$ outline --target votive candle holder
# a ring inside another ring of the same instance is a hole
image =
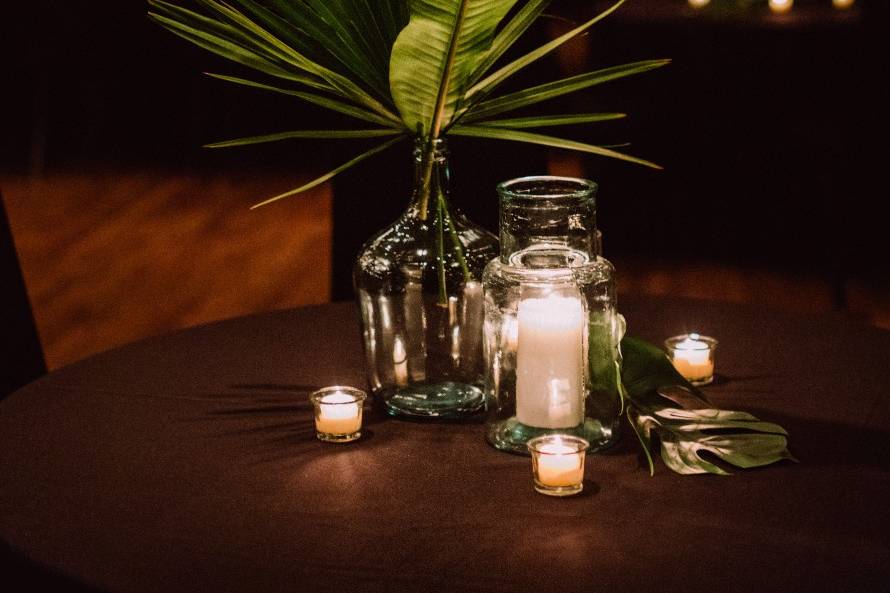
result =
[[[673,336],[665,341],[665,346],[671,361],[678,372],[693,385],[699,386],[709,384],[714,380],[715,362],[715,351],[718,343],[716,339],[696,333]]]
[[[537,437],[528,441],[527,446],[532,458],[534,485],[535,490],[544,495],[561,497],[577,494],[583,490],[584,468],[586,453],[590,445],[588,441],[582,438],[566,434],[555,434]]]
[[[362,409],[367,393],[361,389],[345,386],[329,386],[313,392],[310,396],[314,409],[316,432],[317,439],[325,442],[338,443],[345,443],[355,441],[361,437]]]

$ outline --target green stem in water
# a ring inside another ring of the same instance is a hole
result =
[[[641,433],[642,428],[637,426],[636,422],[632,415],[631,408],[628,406],[625,411],[625,414],[630,425],[639,442],[647,460],[650,476],[654,476],[654,464],[647,439],[645,439]]]
[[[448,225],[449,235],[453,243],[456,256],[463,272],[465,282],[473,278],[468,266],[464,252],[463,247],[444,199],[441,189],[439,191],[439,199],[442,206],[442,212]]]
[[[445,255],[444,252],[444,233],[443,228],[444,224],[443,205],[443,201],[440,196],[437,205],[438,214],[437,217],[437,256],[439,283],[438,290],[438,304],[441,306],[447,306],[448,299],[446,285]],[[439,194],[441,197],[441,190]]]
[[[422,168],[421,185],[420,189],[421,193],[421,197],[419,203],[419,216],[421,220],[427,220],[428,216],[428,207],[434,160],[434,143],[432,139],[429,139],[424,142],[424,148],[421,160]]]
[[[420,207],[420,220],[427,220],[431,176],[432,178],[433,155],[435,141],[440,137],[446,103],[451,73],[454,65],[458,41],[467,9],[468,0],[461,0],[451,33],[448,51],[443,65],[436,102],[430,128],[430,134],[427,141],[422,179]]]

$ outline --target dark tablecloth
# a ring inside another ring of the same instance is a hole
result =
[[[64,367],[0,402],[0,539],[28,558],[89,586],[121,592],[235,591],[497,591],[510,592],[689,591],[878,591],[890,587],[890,541],[887,514],[890,483],[890,334],[833,317],[795,316],[714,303],[627,298],[621,303],[631,334],[659,343],[667,336],[694,329],[720,339],[716,368],[726,380],[704,390],[719,407],[746,410],[787,427],[798,464],[788,462],[727,477],[675,475],[659,463],[654,478],[642,467],[634,437],[628,432],[613,451],[589,457],[584,494],[557,500],[533,492],[529,459],[499,452],[484,444],[482,424],[432,424],[395,421],[371,411],[366,418],[366,436],[352,445],[326,445],[315,440],[308,392],[333,383],[365,386],[356,312],[349,303],[241,317],[140,342]]]

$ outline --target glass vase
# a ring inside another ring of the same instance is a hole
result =
[[[448,153],[445,140],[417,140],[414,151],[414,189],[408,208],[395,222],[375,235],[365,244],[354,266],[353,279],[360,310],[368,379],[375,397],[390,415],[419,418],[458,418],[473,415],[484,408],[483,315],[482,271],[487,262],[497,254],[497,237],[470,221],[451,204]]]
[[[528,440],[548,434],[570,434],[587,440],[591,451],[607,448],[617,440],[622,403],[618,383],[621,361],[619,344],[625,330],[624,318],[617,312],[613,266],[598,253],[599,241],[595,226],[595,183],[586,180],[545,176],[516,179],[498,185],[501,208],[501,255],[490,262],[484,272],[486,382],[487,440],[498,449],[526,455]]]

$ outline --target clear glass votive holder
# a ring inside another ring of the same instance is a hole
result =
[[[322,441],[336,443],[344,443],[356,440],[361,437],[362,413],[362,406],[368,394],[364,391],[356,388],[345,386],[329,386],[313,392],[309,399],[313,403],[317,438]]]
[[[700,335],[696,333],[692,333],[674,336],[666,340],[664,344],[670,359],[677,371],[693,385],[699,386],[709,384],[714,380],[715,360],[715,351],[718,344],[717,340],[711,337]]]
[[[579,493],[583,490],[584,466],[587,449],[591,446],[588,441],[577,436],[556,434],[537,437],[528,441],[527,446],[532,458],[534,487],[537,492],[551,496],[567,496]]]

